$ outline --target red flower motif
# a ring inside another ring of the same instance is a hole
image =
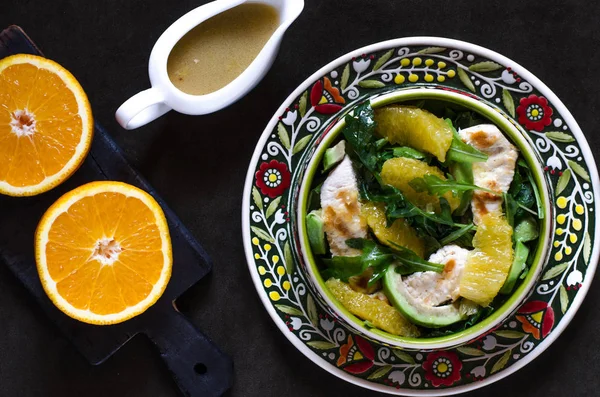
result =
[[[345,99],[340,94],[339,90],[332,86],[331,82],[328,77],[324,77],[323,81],[318,80],[312,88],[310,96],[311,104],[319,114],[334,114],[343,108],[340,104],[345,104]]]
[[[550,332],[554,324],[555,318],[554,312],[551,306],[548,306],[546,302],[538,301],[532,301],[523,305],[518,311],[516,317],[517,320],[522,323],[522,327],[524,331],[532,334],[535,339],[545,338]]]
[[[260,189],[263,194],[273,198],[280,196],[290,186],[291,176],[286,164],[272,159],[271,161],[262,163],[259,169],[255,174],[256,184]]]
[[[461,379],[461,375],[462,363],[455,353],[448,351],[440,351],[430,353],[422,366],[425,371],[425,378],[431,382],[434,387],[438,387],[441,385],[450,386]]]
[[[549,106],[546,98],[537,96],[533,94],[526,98],[521,98],[520,103],[516,110],[518,115],[518,119],[521,124],[524,124],[527,129],[538,131],[542,131],[547,126],[551,125],[551,117],[553,113],[553,109]]]
[[[355,336],[353,341],[351,334],[348,337],[347,343],[341,346],[339,351],[340,355],[337,361],[337,366],[340,367],[346,364],[343,368],[346,371],[352,374],[360,374],[365,372],[373,366],[373,360],[375,356],[374,350],[370,343],[360,336]]]

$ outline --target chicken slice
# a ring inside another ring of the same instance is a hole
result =
[[[321,205],[323,213],[324,230],[327,236],[332,256],[356,256],[361,255],[361,251],[347,246],[346,240],[353,238],[367,238],[367,222],[361,216],[358,185],[356,176],[349,157],[345,156],[341,163],[331,172],[323,184],[321,190]]]
[[[460,281],[469,251],[456,245],[449,245],[441,248],[430,256],[428,261],[434,263],[444,264],[445,266],[442,273],[437,273],[432,271],[418,272],[404,278],[403,281],[407,290],[415,299],[420,300],[423,304],[434,307],[450,301],[455,302],[459,297],[459,291]]]
[[[517,149],[508,140],[496,126],[491,124],[482,124],[458,131],[461,139],[478,150],[488,155],[488,161],[473,163],[474,184],[481,187],[500,193],[506,193],[513,179],[518,153]],[[488,192],[475,191],[472,200],[472,208],[475,224],[479,223],[480,218],[487,213],[501,211],[502,197]]]

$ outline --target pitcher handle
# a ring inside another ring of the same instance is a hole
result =
[[[115,116],[120,125],[127,130],[135,129],[147,124],[163,115],[172,109],[164,103],[164,98],[161,92],[154,88],[150,88],[135,95],[121,105],[116,112]]]

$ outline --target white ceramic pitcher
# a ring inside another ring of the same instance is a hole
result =
[[[152,121],[172,110],[191,115],[199,115],[211,113],[226,107],[237,101],[250,91],[264,76],[271,66],[277,54],[284,33],[304,8],[304,0],[217,0],[192,10],[173,23],[159,38],[154,46],[149,59],[149,76],[152,87],[135,95],[120,106],[116,113],[116,118],[120,125],[127,129],[135,129]],[[254,60],[239,76],[226,86],[214,92],[204,95],[191,95],[178,90],[170,80],[167,71],[167,64],[170,52],[178,41],[191,30],[208,19],[243,3],[258,3],[273,6],[278,12],[280,24]]]

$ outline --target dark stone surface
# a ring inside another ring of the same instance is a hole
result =
[[[578,121],[596,155],[600,154],[600,139],[596,133],[600,104],[600,36],[597,19],[600,14],[600,3],[589,1],[538,1],[506,0],[502,2],[413,0],[307,0],[306,9],[287,34],[272,70],[255,90],[232,107],[212,115],[193,117],[172,113],[137,131],[124,131],[114,121],[114,111],[127,98],[148,86],[147,59],[153,44],[165,28],[179,16],[204,1],[131,0],[81,1],[1,0],[0,29],[14,23],[21,25],[47,55],[72,71],[88,92],[97,120],[109,130],[130,159],[169,204],[214,259],[214,273],[178,300],[183,312],[235,360],[235,380],[230,396],[363,396],[376,394],[351,385],[325,372],[299,353],[271,322],[252,285],[243,254],[240,227],[241,194],[247,166],[255,144],[266,123],[286,96],[310,74],[337,56],[364,45],[391,38],[421,35],[444,36],[473,42],[505,54],[534,73],[560,97]],[[178,396],[176,387],[148,340],[136,338],[102,366],[91,367],[66,341],[7,269],[0,265],[0,396]],[[562,336],[540,357],[514,375],[468,396],[519,396],[598,395],[600,324],[597,302],[600,296],[595,283],[579,312]]]

